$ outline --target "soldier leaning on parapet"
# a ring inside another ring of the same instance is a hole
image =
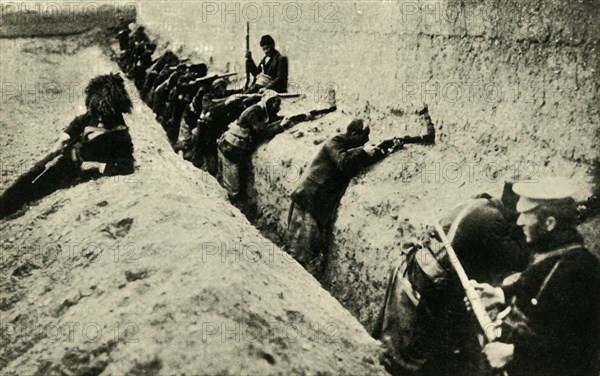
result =
[[[140,88],[140,95],[142,99],[146,104],[151,105],[149,96],[150,92],[154,90],[156,85],[162,83],[162,81],[158,82],[161,73],[164,77],[167,73],[162,73],[168,71],[168,67],[175,66],[179,63],[178,57],[171,51],[166,51],[148,70],[142,88]]]
[[[526,182],[515,184],[514,190],[520,197],[517,206],[519,224],[533,253],[527,268],[516,278],[511,278],[500,288],[474,282],[488,308],[508,307],[509,312],[500,328],[501,335],[498,341],[487,344],[483,350],[492,368],[506,370],[511,376],[530,375],[598,375],[600,340],[600,263],[585,247],[582,238],[576,230],[577,207],[572,195],[576,188],[566,180],[548,179],[533,183]]]
[[[233,96],[229,96],[225,101],[221,101],[214,97],[205,105],[209,107],[205,110],[203,100],[203,110],[198,120],[192,147],[192,162],[198,167],[208,172],[213,176],[217,176],[218,170],[218,157],[217,144],[218,140],[228,128],[228,125],[238,117],[245,110],[244,101]]]
[[[430,240],[423,243],[407,243],[402,251],[401,264],[393,268],[390,274],[383,306],[373,332],[374,338],[382,340],[386,349],[382,362],[392,375],[407,375],[432,376],[441,374],[456,375],[483,375],[488,374],[477,338],[479,330],[473,323],[463,303],[464,293],[437,234],[432,234]],[[516,227],[516,200],[511,183],[505,183],[504,191],[500,201],[484,194],[465,201],[454,208],[441,222],[445,232],[454,227],[452,245],[469,277],[498,285],[509,273],[524,270],[529,256],[522,232]]]
[[[157,85],[154,91],[152,105],[152,109],[156,116],[157,121],[162,124],[163,122],[163,116],[168,104],[169,94],[171,90],[175,87],[179,78],[186,73],[188,69],[191,65],[186,63],[181,62],[175,67],[167,67],[167,79],[163,82]]]
[[[320,275],[324,267],[326,248],[333,216],[335,212],[339,201],[352,177],[365,165],[383,157],[384,151],[375,147],[365,148],[361,147],[369,140],[370,128],[364,126],[362,119],[355,119],[348,125],[344,134],[339,134],[327,140],[317,155],[301,182],[292,194],[287,239],[289,251],[295,258],[300,263],[316,276]]]
[[[85,90],[86,97],[85,104],[88,112],[75,118],[66,129],[54,149],[46,157],[27,172],[18,178],[16,182],[4,192],[0,199],[0,211],[2,216],[12,213],[20,208],[24,203],[41,198],[58,189],[68,187],[80,181],[103,175],[121,175],[134,172],[133,143],[122,114],[131,112],[132,104],[121,77],[115,74],[96,77],[90,81]]]
[[[288,84],[288,62],[287,57],[280,54],[275,48],[275,42],[272,37],[268,35],[264,35],[260,41],[260,45],[266,56],[260,61],[257,67],[249,50],[246,53],[246,70],[254,76],[254,83],[248,88],[247,93],[263,92],[265,90],[273,90],[280,93],[286,93]]]
[[[146,76],[146,72],[149,67],[153,65],[152,56],[156,49],[156,44],[152,43],[146,43],[137,45],[134,55],[133,64],[129,71],[127,73],[127,78],[132,79],[136,88],[141,89],[144,83]]]
[[[246,179],[249,172],[250,157],[257,145],[284,131],[282,119],[278,114],[281,104],[281,100],[273,90],[267,90],[259,103],[246,109],[237,120],[229,125],[228,129],[218,141],[218,174],[221,183],[228,192],[230,198],[233,202],[246,197]]]
[[[435,130],[426,106],[418,113],[426,131],[426,135],[413,137],[409,136],[394,138],[380,142],[377,146],[364,149],[361,146],[368,141],[369,127],[363,128],[363,121],[358,119],[349,124],[345,134],[337,135],[327,141],[318,154],[299,185],[292,194],[287,235],[289,252],[314,275],[318,278],[324,269],[327,259],[329,237],[338,205],[350,180],[359,169],[382,159],[387,155],[402,148],[405,143],[417,143],[430,145],[435,143]]]
[[[182,116],[186,108],[191,101],[195,93],[201,85],[192,83],[199,79],[205,77],[207,73],[207,66],[201,62],[197,64],[186,64],[186,72],[178,78],[174,86],[170,89],[165,110],[162,117],[163,119],[162,123],[163,127],[167,133],[169,140],[172,144],[176,143]],[[209,86],[212,81],[204,83]]]

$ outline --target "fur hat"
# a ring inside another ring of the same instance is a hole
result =
[[[125,88],[123,78],[117,74],[110,74],[94,77],[88,84],[85,89],[85,104],[88,111],[93,115],[101,117],[107,117],[131,112],[133,106],[127,90]]]

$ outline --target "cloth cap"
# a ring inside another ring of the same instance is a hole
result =
[[[519,213],[530,211],[542,205],[547,206],[563,205],[574,201],[572,197],[576,190],[576,188],[572,182],[566,179],[560,178],[547,178],[532,182],[523,182],[515,183],[513,187],[513,191],[520,196],[516,208]]]
[[[220,87],[222,87],[226,88],[227,84],[227,83],[224,78],[219,78],[215,80],[214,81],[211,86],[211,89],[214,90]]]
[[[264,106],[274,98],[279,98],[279,93],[275,91],[270,89],[267,89],[263,91],[261,99],[261,104]]]

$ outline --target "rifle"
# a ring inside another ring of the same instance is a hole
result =
[[[258,93],[250,94],[245,94],[240,93],[236,94],[232,94],[228,97],[224,98],[218,98],[221,99],[233,98],[236,99],[258,99],[262,98],[263,95]],[[306,94],[294,93],[277,93],[277,97],[284,99],[297,98],[304,98]]]
[[[402,149],[404,145],[409,144],[417,144],[430,145],[435,144],[435,134],[427,134],[423,136],[411,136],[395,137],[381,141],[376,147],[383,150],[388,154]]]
[[[301,122],[312,120],[316,117],[332,112],[336,111],[337,107],[335,105],[328,108],[322,109],[312,110],[306,113],[301,113],[293,115],[287,116],[288,121],[286,125],[282,127],[281,123],[284,118],[272,122],[265,125],[265,129],[269,130],[269,132],[272,136],[276,134],[281,133],[286,130]]]
[[[435,229],[439,236],[447,252],[450,263],[455,271],[465,292],[466,297],[468,300],[474,315],[487,341],[492,342],[496,341],[498,337],[496,330],[496,326],[492,321],[481,301],[480,296],[471,284],[469,279],[459,259],[443,229],[437,220],[432,218]],[[462,215],[455,219],[455,223],[458,223]],[[508,376],[507,372],[503,371],[503,376]],[[451,229],[450,232],[453,234],[455,230]]]
[[[214,74],[198,78],[189,82],[188,85],[198,85],[202,86],[210,84],[217,79],[221,78],[225,78],[237,75],[237,72],[227,72],[229,73],[215,74]]]
[[[317,117],[336,111],[337,107],[335,105],[324,109],[320,109],[312,110],[307,113],[301,113],[293,115],[287,116],[288,124],[283,128],[287,129],[291,128],[295,124],[306,121],[315,119]]]
[[[49,153],[25,172],[18,177],[0,196],[0,218],[3,218],[17,211],[23,203],[22,198],[27,196],[31,186],[53,166],[55,165],[59,158],[61,158],[64,152],[70,148],[76,143],[77,139],[69,139],[69,141],[62,147]]]
[[[246,22],[246,40],[245,38],[246,46],[246,52],[250,52],[250,29],[249,22]],[[251,76],[247,63],[246,66],[246,80],[244,86],[244,91],[248,90],[248,89],[250,85]]]

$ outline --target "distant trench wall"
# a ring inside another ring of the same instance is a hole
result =
[[[472,194],[486,191],[498,195],[501,191],[501,183],[505,178],[565,175],[582,180],[581,196],[592,187],[591,166],[598,159],[600,118],[599,81],[600,2],[588,0],[577,2],[549,0],[505,1],[474,1],[268,2],[190,2],[164,1],[138,2],[138,21],[153,35],[179,53],[210,64],[214,71],[234,70],[243,74],[245,20],[251,21],[251,49],[257,61],[262,55],[258,43],[261,34],[272,34],[279,50],[290,58],[290,90],[305,93],[311,101],[322,102],[329,88],[336,88],[340,111],[317,122],[296,126],[306,137],[295,139],[288,131],[260,148],[253,157],[256,199],[262,211],[260,225],[274,229],[280,237],[285,231],[290,194],[324,138],[343,128],[352,116],[361,115],[374,126],[371,139],[412,132],[415,118],[408,114],[426,102],[438,131],[436,147],[411,146],[364,172],[352,182],[341,203],[334,233],[328,276],[330,291],[370,329],[374,316],[383,299],[386,272],[399,258],[398,247],[413,235],[432,213],[438,214]],[[598,221],[581,227],[592,249],[598,252]]]

